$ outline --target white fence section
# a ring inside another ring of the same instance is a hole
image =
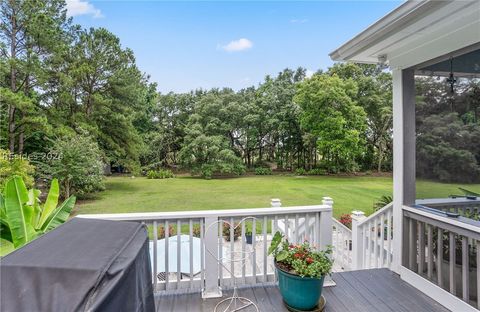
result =
[[[339,271],[344,271],[352,269],[352,231],[347,227],[334,218],[332,218],[332,229],[333,231],[332,236],[333,256],[335,261],[334,266],[334,270]]]
[[[352,220],[352,270],[365,269],[386,267],[390,268],[392,260],[393,234],[393,204],[390,203],[374,213],[367,218],[360,218],[361,214],[353,215]]]
[[[229,288],[236,277],[237,285],[262,283],[274,281],[273,259],[267,254],[272,235],[276,232],[280,221],[288,227],[285,232],[288,239],[294,243],[307,239],[321,250],[332,244],[332,200],[324,200],[324,204],[320,205],[291,207],[279,207],[248,209],[216,210],[172,212],[80,215],[76,217],[141,222],[147,225],[150,238],[154,287],[156,291],[190,290],[195,291],[201,290],[208,296],[220,296],[222,287]],[[250,257],[240,264],[227,262],[232,266],[227,270],[223,269],[216,260],[223,258],[228,260],[229,256],[244,250],[249,250]],[[237,227],[237,223],[248,216],[256,218]],[[218,225],[217,221],[226,221],[222,227]],[[246,237],[251,232],[251,242]],[[217,257],[206,250],[215,252]],[[303,225],[304,230],[298,231]]]

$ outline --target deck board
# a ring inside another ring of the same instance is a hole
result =
[[[324,288],[323,293],[327,301],[326,312],[343,312],[356,311],[360,312],[381,311],[408,312],[412,311],[419,312],[443,312],[448,310],[410,285],[400,279],[398,275],[387,269],[374,269],[367,270],[333,273],[333,279],[338,286]],[[202,300],[199,292],[188,294],[170,294],[164,295],[160,294],[156,296],[157,312],[211,312],[221,299],[214,299]],[[238,288],[239,294],[252,300],[258,305],[259,311],[272,312],[282,312],[287,311],[283,304],[281,296],[276,286],[272,285],[254,285],[256,286]],[[231,290],[224,292],[224,297],[233,294]],[[255,310],[245,308],[246,312]]]

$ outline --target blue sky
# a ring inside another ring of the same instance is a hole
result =
[[[225,1],[206,2],[202,1],[111,1],[67,0],[69,12],[75,22],[85,27],[105,27],[119,37],[124,47],[129,47],[134,51],[139,68],[151,76],[151,80],[158,83],[158,89],[163,93],[170,91],[183,92],[197,88],[230,87],[237,89],[258,84],[267,73],[273,75],[285,68],[304,67],[311,71],[325,69],[332,64],[328,53],[399,5],[402,1],[345,1],[267,2],[245,1],[241,2]]]

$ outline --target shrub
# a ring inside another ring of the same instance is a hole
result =
[[[377,202],[375,202],[373,206],[374,210],[375,211],[376,211],[393,202],[393,197],[389,195],[382,195]]]
[[[277,231],[272,239],[272,241],[267,254],[273,254],[277,265],[283,270],[291,274],[298,275],[302,277],[320,278],[330,273],[331,271],[333,262],[330,256],[333,250],[329,247],[323,251],[317,251],[307,242],[295,245],[289,243],[287,239],[284,239],[280,232]]]
[[[327,173],[328,172],[324,169],[316,168],[312,169],[311,169],[306,173],[309,175],[326,175]]]
[[[307,171],[303,168],[298,168],[295,170],[295,174],[300,176],[305,175],[306,175]]]
[[[6,181],[10,178],[14,176],[20,176],[24,182],[27,187],[32,187],[34,183],[33,175],[34,171],[34,166],[32,166],[28,160],[24,158],[19,155],[13,155],[7,150],[0,149],[0,191],[5,185]]]
[[[85,134],[77,134],[73,135],[69,134],[59,138],[54,141],[50,153],[57,156],[46,160],[45,162],[39,162],[37,166],[41,175],[48,181],[57,177],[63,189],[63,194],[67,197],[74,193],[81,196],[106,189],[103,182],[103,169],[102,154],[95,139]]]
[[[158,229],[158,238],[161,239],[165,238],[165,228],[164,226],[160,226]],[[176,231],[174,227],[171,225],[169,225],[169,229],[168,234],[169,232],[169,237],[176,235]]]
[[[352,218],[350,214],[342,214],[339,219],[339,222],[345,226],[351,229],[352,223]]]
[[[230,241],[231,229],[231,228],[230,224],[226,223],[223,223],[223,235],[226,241]],[[241,229],[238,225],[238,223],[234,223],[234,240],[236,241],[241,234]]]
[[[172,171],[168,169],[162,170],[164,169],[161,169],[157,171],[151,170],[149,170],[146,175],[148,179],[163,179],[174,178],[174,175]]]
[[[255,168],[255,175],[270,175],[272,174],[272,170],[270,168],[266,167],[259,167]]]

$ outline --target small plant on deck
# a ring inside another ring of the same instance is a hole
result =
[[[321,252],[316,250],[306,241],[300,244],[292,244],[282,236],[280,232],[276,232],[272,240],[269,250],[269,255],[274,254],[275,263],[278,268],[291,274],[303,277],[320,278],[330,273],[332,267],[333,261],[330,256],[332,252],[331,246]]]

